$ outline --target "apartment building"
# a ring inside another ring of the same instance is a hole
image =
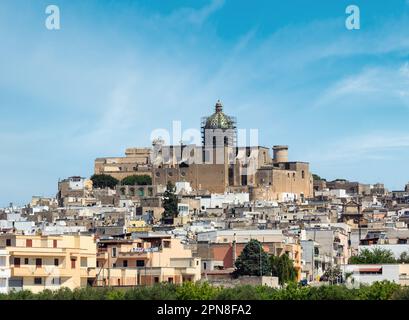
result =
[[[331,264],[347,264],[350,256],[349,228],[345,224],[339,223],[334,223],[332,224],[318,224],[310,226],[305,228],[305,238],[302,240],[312,240],[320,244],[320,253],[327,256],[331,257]]]
[[[170,235],[166,235],[151,233],[144,235],[138,235],[138,238],[134,239],[100,240],[98,244],[97,267],[97,277],[96,286],[103,286],[107,285],[116,286],[150,285],[161,282],[168,282],[178,284],[187,281],[199,281],[201,276],[200,269],[200,258],[194,258],[190,249],[185,248],[179,239],[174,238]]]
[[[327,254],[321,253],[321,246],[318,242],[311,240],[301,240],[302,252],[302,279],[306,279],[309,281],[318,281],[325,271],[331,267],[333,260],[331,256]]]
[[[96,256],[96,244],[93,236],[73,235],[50,236],[34,235],[6,234],[0,234],[0,249],[6,258],[6,267],[8,258],[10,272],[10,276],[8,280],[8,290],[30,290],[35,293],[48,289],[54,290],[63,287],[67,287],[73,289],[86,286],[93,283],[95,278]]]

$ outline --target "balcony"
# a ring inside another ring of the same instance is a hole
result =
[[[55,267],[37,267],[33,266],[25,267],[27,266],[23,266],[19,267],[15,267],[11,268],[11,277],[46,277],[51,276],[70,277],[72,276],[74,272],[70,269],[66,269]]]
[[[9,247],[9,250],[10,256],[23,256],[34,257],[32,256],[39,257],[62,257],[66,255],[66,249],[60,248],[54,248],[34,247]]]

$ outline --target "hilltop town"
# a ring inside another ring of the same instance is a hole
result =
[[[381,182],[372,185],[341,179],[328,181],[310,172],[309,162],[290,160],[289,146],[283,145],[261,146],[238,146],[237,120],[224,112],[222,103],[218,100],[213,114],[202,119],[201,131],[202,145],[186,144],[168,145],[159,137],[153,141],[151,148],[135,147],[126,149],[124,155],[95,159],[94,170],[89,177],[71,176],[59,181],[55,197],[33,197],[25,207],[10,206],[0,210],[0,294],[15,290],[30,290],[34,292],[61,288],[150,286],[159,283],[207,282],[212,285],[234,286],[240,284],[262,284],[273,287],[284,286],[286,281],[274,268],[264,268],[264,257],[287,257],[294,272],[293,280],[303,285],[319,286],[324,283],[372,284],[376,281],[387,280],[403,285],[409,284],[409,184],[396,191],[388,191]],[[247,263],[252,264],[252,271],[247,272],[237,267]],[[248,252],[256,258],[251,261],[245,261]],[[387,259],[376,257],[376,253],[387,255]],[[259,244],[253,252],[250,244]]]

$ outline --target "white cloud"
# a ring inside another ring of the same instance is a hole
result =
[[[349,107],[356,108],[370,108],[374,107],[374,103],[378,105],[382,105],[386,108],[390,107],[392,101],[399,101],[401,105],[409,106],[409,66],[407,61],[404,65],[389,67],[373,67],[364,69],[356,74],[345,77],[329,87],[312,103],[312,108],[329,108],[340,107],[346,109]]]

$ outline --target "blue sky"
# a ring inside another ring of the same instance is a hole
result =
[[[312,171],[328,179],[343,178],[369,183],[384,182],[389,189],[401,189],[409,179],[409,20],[409,4],[406,0],[376,1],[309,1],[299,0],[277,1],[204,0],[186,1],[175,0],[115,1],[93,0],[47,1],[5,0],[0,2],[0,207],[12,202],[22,204],[28,202],[32,195],[50,196],[56,193],[58,179],[73,175],[91,176],[96,157],[122,155],[126,147],[150,145],[150,133],[157,128],[171,128],[172,120],[181,120],[183,129],[199,128],[201,116],[210,114],[217,99],[222,99],[226,113],[237,117],[239,128],[258,128],[260,145],[289,144],[290,160],[310,161]],[[61,11],[61,30],[51,31],[45,28],[45,7],[50,4],[57,4]],[[351,4],[359,5],[361,13],[361,29],[352,31],[345,29],[345,8]]]

